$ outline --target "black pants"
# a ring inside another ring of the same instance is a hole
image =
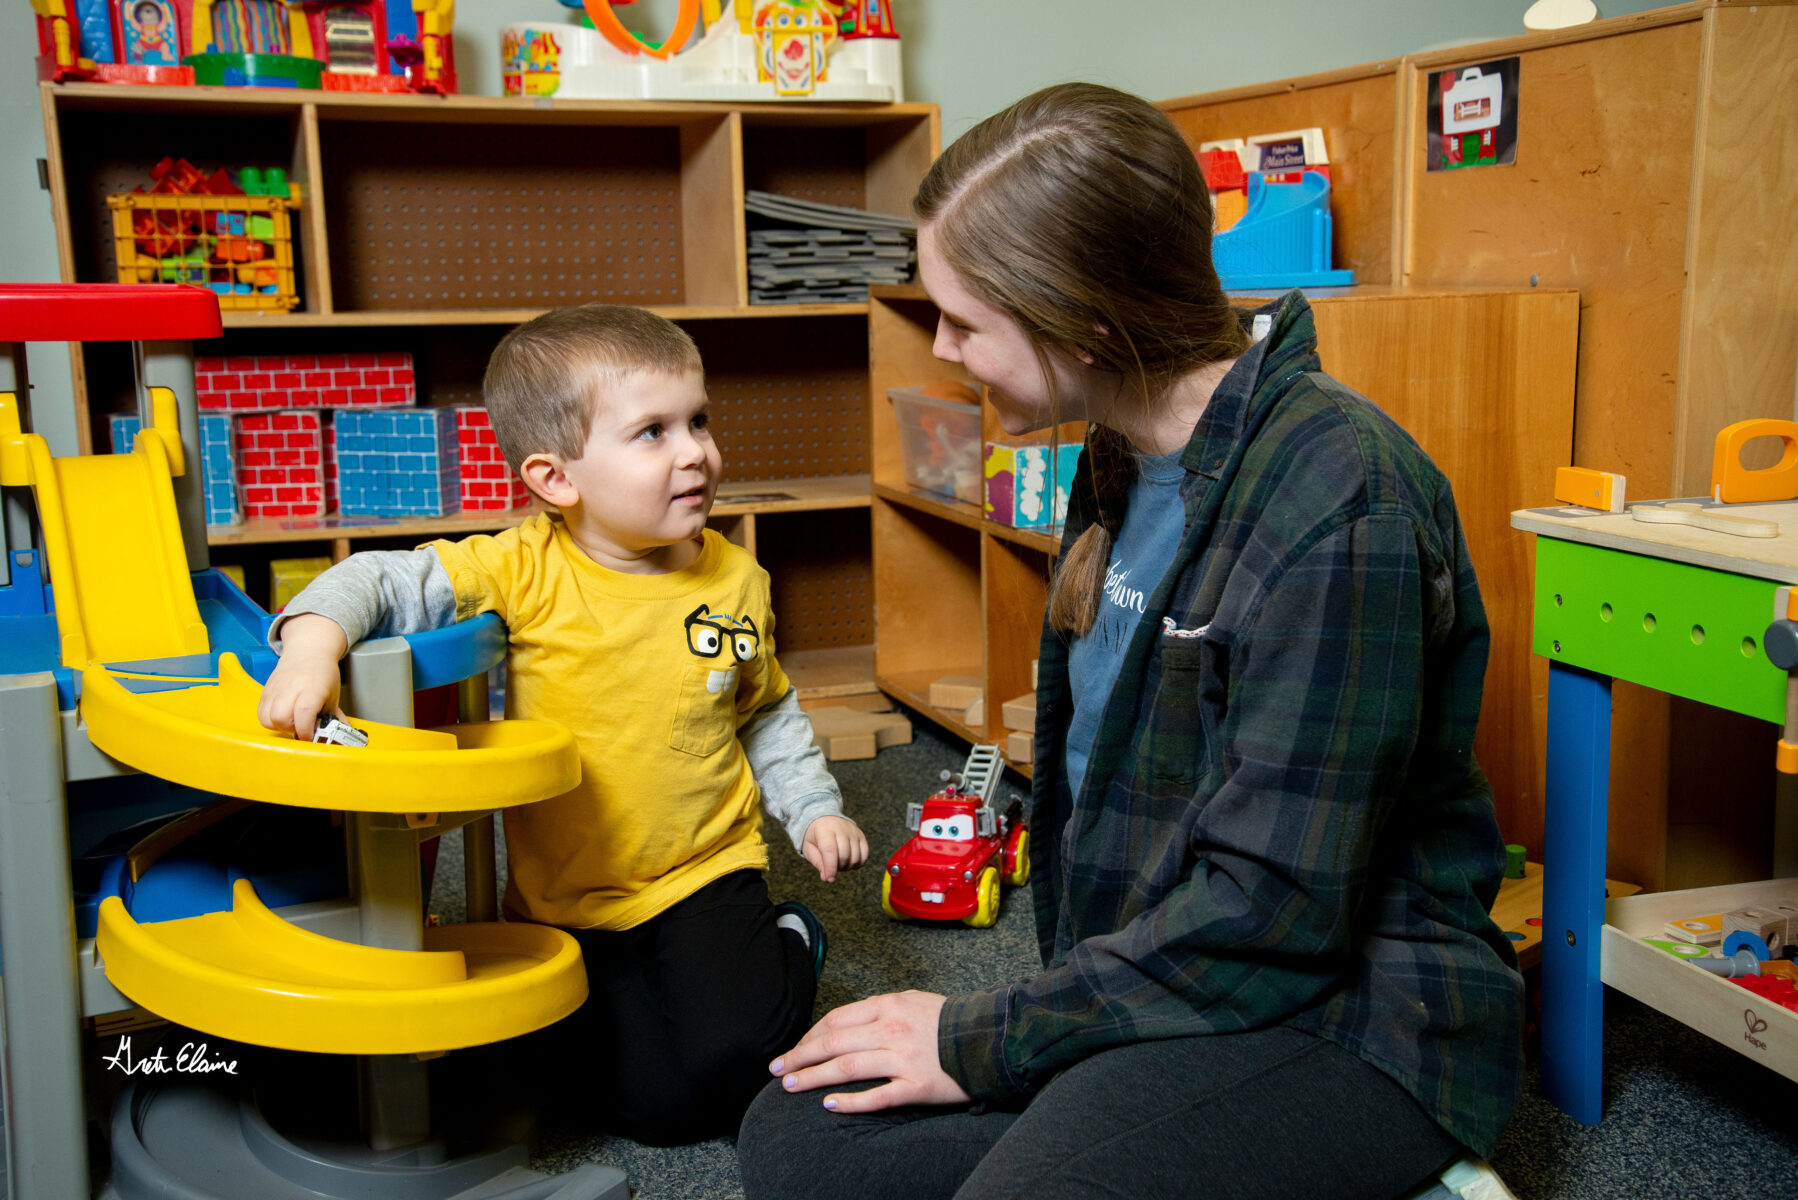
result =
[[[860,1116],[840,1116],[821,1108],[826,1090],[790,1095],[775,1080],[755,1099],[739,1134],[739,1160],[747,1197],[939,1200],[954,1197],[1086,1200],[1095,1197],[1197,1200],[1315,1200],[1390,1200],[1423,1182],[1461,1150],[1402,1088],[1355,1056],[1330,1042],[1293,1030],[1277,1028],[1246,1034],[1153,1041],[1102,1052],[1064,1071],[1019,1111],[916,1107]]]
[[[734,1133],[746,1107],[768,1078],[767,1064],[795,1043],[810,1025],[816,982],[809,951],[795,931],[778,929],[764,878],[759,871],[745,870],[723,877],[641,925],[625,931],[569,930],[581,945],[589,981],[589,998],[578,1011],[532,1039],[538,1074],[576,1115],[594,1117],[611,1131],[648,1145],[676,1145]]]

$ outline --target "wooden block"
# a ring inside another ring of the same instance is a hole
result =
[[[913,739],[913,730],[910,720],[896,712],[873,714],[878,723],[874,730],[878,749],[884,749],[889,746],[910,744]]]
[[[1038,659],[1032,659],[1030,671],[1031,677],[1031,682],[1033,693],[1038,687]]]
[[[824,707],[812,711],[810,715],[814,732],[814,742],[824,753],[828,762],[874,758],[878,748],[875,732],[865,724],[867,715],[848,708]]]
[[[934,707],[964,710],[984,698],[983,682],[979,677],[964,675],[945,675],[930,683],[928,694],[929,703]]]
[[[828,761],[837,761],[873,758],[878,750],[891,745],[909,744],[912,739],[912,725],[904,715],[891,712],[865,712],[845,706],[825,706],[811,710],[815,742],[824,752]]]
[[[1035,730],[1036,693],[1034,691],[1005,702],[1002,706],[1002,723],[1005,728],[1013,730]]]
[[[1008,735],[1006,747],[1006,756],[1013,763],[1024,765],[1033,763],[1034,734],[1029,732],[1020,732],[1014,731]]]
[[[963,715],[964,722],[971,727],[978,728],[983,728],[986,722],[985,705],[984,697],[981,697],[968,706]]]
[[[823,707],[841,707],[866,712],[890,712],[894,706],[892,700],[882,692],[835,696],[801,697],[798,702],[802,711],[811,712]]]

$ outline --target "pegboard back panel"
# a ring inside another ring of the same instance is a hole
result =
[[[859,474],[869,472],[869,417],[866,319],[858,315],[839,317],[769,318],[750,321],[696,321],[683,324],[698,346],[706,367],[714,430],[723,454],[726,478],[736,481]]]
[[[334,306],[341,311],[369,311],[552,307],[598,300],[644,305],[683,304],[680,133],[673,127],[467,124],[393,125],[347,120],[320,124]]]
[[[857,508],[757,515],[756,558],[770,574],[776,625],[776,654],[805,650],[868,645],[873,642],[870,510]]]
[[[866,208],[867,131],[854,127],[821,127],[799,128],[746,126],[743,131],[745,187],[832,205]]]

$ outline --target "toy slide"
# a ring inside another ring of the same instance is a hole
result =
[[[579,782],[579,763],[571,733],[557,724],[529,721],[471,723],[434,732],[361,721],[370,744],[356,748],[301,742],[263,730],[255,716],[260,687],[229,652],[213,657],[196,600],[177,523],[171,477],[182,470],[172,396],[153,398],[153,425],[139,433],[132,454],[51,459],[42,438],[21,432],[15,396],[0,393],[0,483],[34,488],[49,563],[63,665],[82,673],[81,717],[95,746],[131,767],[182,784],[246,800],[365,813],[412,814],[499,809],[558,796]],[[525,924],[473,925],[426,930],[424,952],[385,949],[325,938],[292,926],[265,907],[248,880],[238,879],[229,911],[139,924],[116,893],[101,901],[97,945],[110,978],[125,995],[159,1015],[209,1034],[272,1047],[329,1053],[394,1054],[445,1050],[510,1038],[550,1024],[579,1006],[587,991],[577,943],[560,930]]]

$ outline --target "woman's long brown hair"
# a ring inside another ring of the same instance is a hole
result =
[[[1137,96],[1093,84],[1064,84],[1038,91],[972,128],[938,157],[919,189],[913,204],[920,221],[932,223],[942,258],[970,291],[1017,322],[1034,346],[1048,387],[1052,420],[1059,424],[1050,352],[1090,356],[1095,367],[1118,375],[1120,398],[1146,405],[1160,404],[1170,384],[1195,367],[1237,356],[1247,339],[1220,286],[1211,258],[1212,206],[1192,149],[1165,115]],[[1063,553],[1050,587],[1048,618],[1053,629],[1083,636],[1096,618],[1112,544],[1133,470],[1130,448],[1122,435],[1101,424],[1090,424],[1086,450],[1099,518]]]

